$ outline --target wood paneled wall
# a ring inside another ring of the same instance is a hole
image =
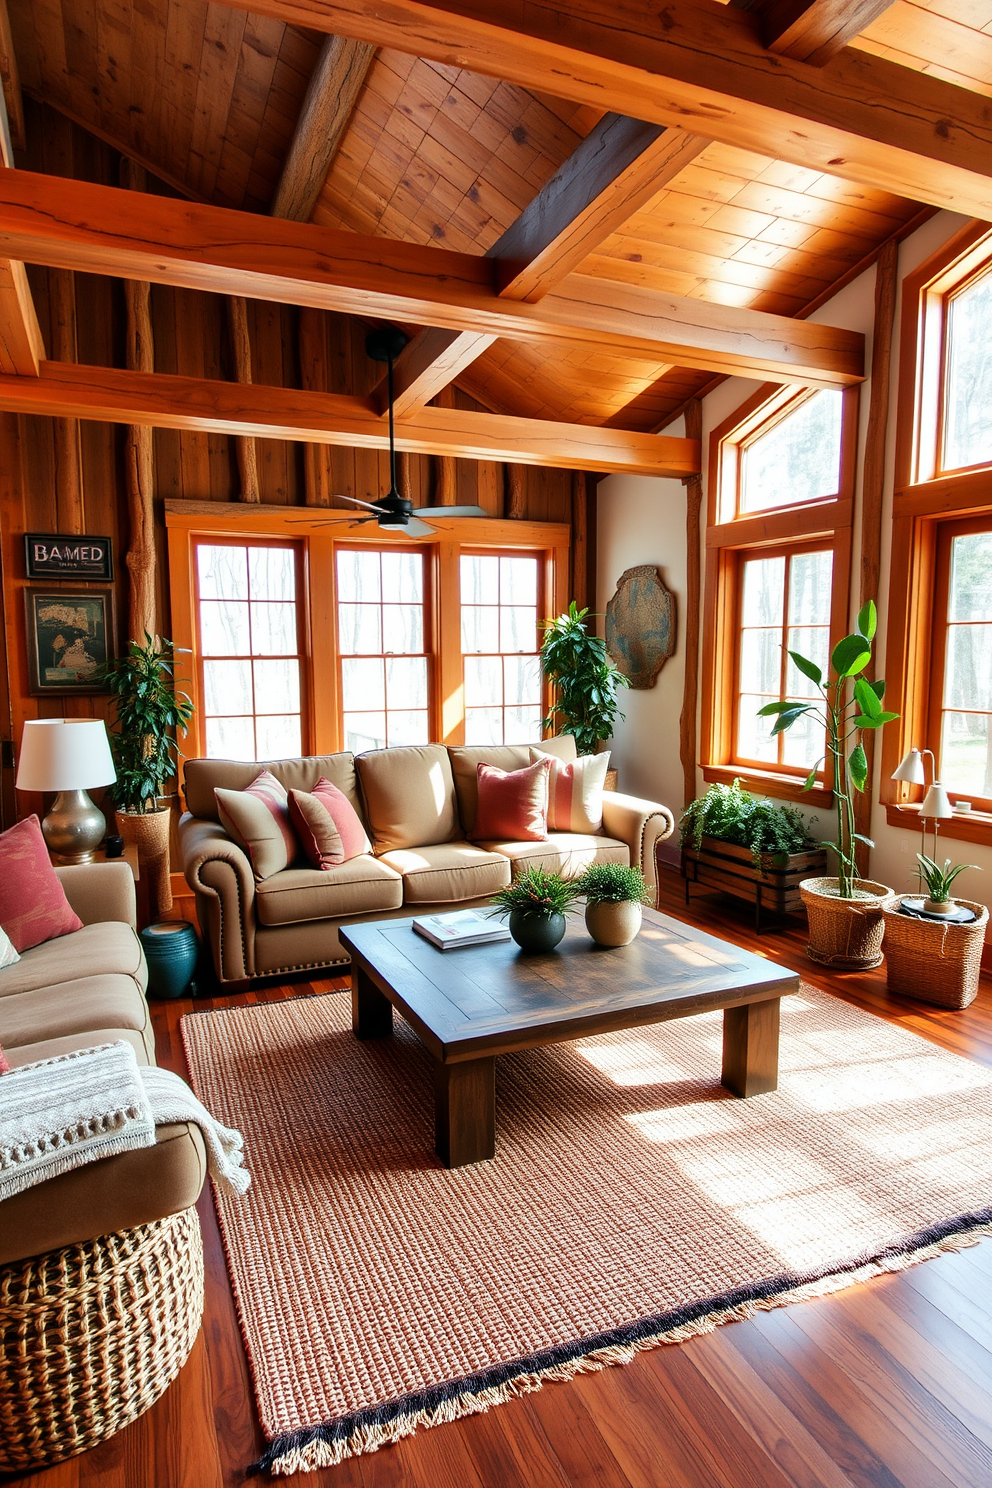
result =
[[[67,436],[54,420],[0,413],[0,663],[0,737],[5,743],[0,781],[0,819],[5,826],[15,820],[10,741],[19,742],[24,719],[45,716],[107,716],[106,699],[28,696],[23,535],[28,531],[109,535],[114,543],[118,646],[126,642],[128,523],[124,479],[124,426],[78,423],[81,497],[69,501],[57,464]],[[254,382],[270,385],[321,388],[331,392],[366,394],[381,377],[381,368],[366,357],[363,340],[372,322],[306,310],[301,357],[301,313],[296,308],[251,300],[247,306]],[[258,443],[260,498],[264,503],[302,504],[308,500],[352,510],[336,494],[371,499],[388,489],[388,456],[380,452],[319,446],[307,457],[302,444],[262,439]],[[170,635],[162,501],[167,497],[230,502],[238,495],[239,481],[233,439],[223,435],[157,430],[154,441],[158,629]],[[125,366],[125,304],[121,281],[71,273],[58,285],[55,271],[29,266],[29,277],[49,355],[58,344],[66,300],[74,307],[76,356],[80,363]],[[235,377],[225,303],[219,296],[155,285],[151,298],[156,371],[226,379]],[[51,109],[27,100],[28,148],[17,161],[26,168],[109,184],[119,182],[120,155]],[[512,513],[528,520],[570,521],[572,509],[572,472],[519,466],[520,495]],[[493,517],[508,514],[510,482],[502,464],[457,460],[455,501],[480,504]],[[438,499],[439,462],[425,455],[404,458],[401,475],[416,505]],[[456,390],[456,406],[479,410],[483,406]],[[21,796],[19,811],[41,807]],[[173,194],[151,180],[149,189]]]

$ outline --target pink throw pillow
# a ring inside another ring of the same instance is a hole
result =
[[[20,953],[41,943],[82,929],[82,922],[71,908],[48,854],[38,817],[33,815],[0,834],[0,921],[16,951]]]
[[[315,867],[326,870],[352,858],[370,853],[371,845],[361,820],[346,796],[325,777],[321,777],[311,792],[292,790],[289,794],[289,814],[306,856]]]
[[[475,840],[518,841],[544,841],[548,839],[547,827],[550,757],[545,756],[533,764],[515,771],[506,772],[494,766],[480,763],[477,768],[478,798],[477,816],[472,835]]]
[[[3,1049],[0,1045],[0,1074],[10,1072],[10,1066]]]

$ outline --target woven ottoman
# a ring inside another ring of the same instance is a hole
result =
[[[899,905],[904,895],[896,895],[883,905],[885,928],[884,944],[889,992],[948,1009],[965,1009],[977,996],[989,912],[985,905],[958,898],[957,904],[975,912],[976,920],[966,924],[949,923],[915,918],[899,913]]]
[[[203,1308],[203,1257],[200,1227],[195,1207],[165,1219],[0,1267],[0,1470],[13,1471],[41,1467],[78,1454],[110,1436],[148,1409],[175,1378],[188,1356],[200,1327]]]

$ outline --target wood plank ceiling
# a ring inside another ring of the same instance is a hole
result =
[[[194,0],[7,0],[23,87],[148,166],[192,198],[255,212],[268,212],[323,38],[275,19]],[[375,57],[312,215],[320,225],[475,254],[490,249],[600,120],[597,110],[384,47]],[[582,262],[577,274],[718,304],[796,316],[919,213],[919,203],[740,148],[713,142]],[[488,407],[530,417],[645,431],[658,428],[710,375],[607,349],[499,339],[458,375],[458,384]],[[992,0],[895,0],[853,40],[852,46],[985,95],[992,94]]]

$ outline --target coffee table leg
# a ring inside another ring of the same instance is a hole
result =
[[[776,998],[741,1006],[725,1008],[724,1013],[722,1083],[736,1095],[746,1097],[775,1091],[778,1083],[778,1064],[780,999]]]
[[[494,1158],[495,1152],[495,1056],[468,1061],[435,1065],[435,1133],[437,1154],[447,1167],[453,1168]]]
[[[352,970],[352,1021],[354,1034],[362,1040],[386,1037],[392,1033],[392,1005],[363,970],[354,964]]]

